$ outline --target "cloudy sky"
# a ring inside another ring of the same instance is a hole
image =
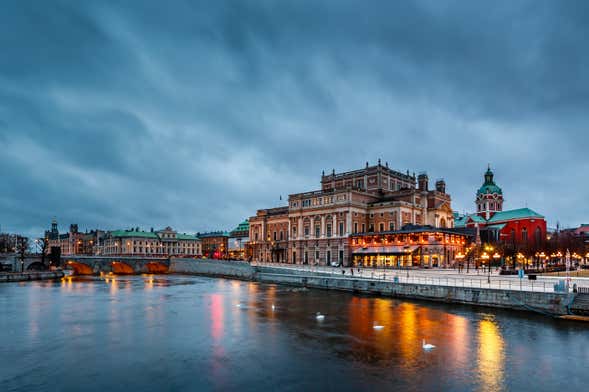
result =
[[[258,209],[280,205],[279,195],[318,189],[322,170],[349,171],[381,158],[397,170],[427,171],[431,179],[444,177],[456,211],[471,211],[488,162],[492,165],[506,198],[506,208],[529,207],[545,215],[552,227],[557,220],[567,227],[589,221],[588,184],[589,112],[589,1],[341,1],[118,1],[14,1],[3,1],[0,23],[0,224],[3,231],[40,234],[56,216],[62,230],[73,221],[82,228],[173,227],[186,232],[231,228]]]

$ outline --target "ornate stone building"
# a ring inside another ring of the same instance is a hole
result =
[[[129,256],[166,257],[170,256],[181,257],[192,257],[202,255],[202,251],[201,240],[196,236],[177,232],[170,227],[166,227],[165,229],[157,231],[152,230],[148,232],[139,230],[138,228],[129,230],[120,230],[108,232],[102,244],[99,249],[99,254],[109,256]]]
[[[77,224],[71,224],[68,232],[64,233],[59,233],[57,221],[52,219],[51,229],[45,232],[45,238],[48,244],[46,251],[48,253],[55,253],[63,255],[91,255],[95,254],[100,243],[105,236],[105,232],[101,230],[93,230],[89,232],[79,232]]]
[[[321,178],[321,190],[289,195],[288,206],[258,210],[256,216],[250,218],[250,238],[248,255],[251,260],[304,264],[328,264],[335,263],[349,265],[351,260],[349,238],[352,234],[381,232],[398,230],[407,224],[447,228],[453,227],[453,216],[450,196],[446,193],[444,180],[437,180],[434,190],[430,190],[427,174],[423,173],[417,177],[390,169],[387,164],[382,165],[379,159],[377,166],[369,166],[367,162],[365,168],[348,172],[323,174]]]

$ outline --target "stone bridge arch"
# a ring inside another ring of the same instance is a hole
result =
[[[167,273],[169,269],[169,266],[163,263],[159,262],[151,261],[152,262],[148,262],[145,264],[145,268],[146,268],[148,273],[153,274],[158,274]]]
[[[137,273],[134,268],[130,265],[124,262],[116,260],[111,262],[111,267],[112,273],[119,275],[126,275],[135,274]]]
[[[76,275],[91,275],[95,274],[93,269],[90,265],[72,260],[68,260],[67,262],[66,260],[66,266],[68,266],[72,269]]]

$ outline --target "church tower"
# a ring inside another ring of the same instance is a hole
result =
[[[491,218],[497,211],[502,211],[503,201],[502,189],[494,183],[494,176],[489,164],[488,169],[484,175],[484,182],[477,192],[476,198],[477,214],[487,220]]]

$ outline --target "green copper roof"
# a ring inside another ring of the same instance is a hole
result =
[[[191,235],[187,234],[177,233],[176,238],[176,239],[185,240],[195,240],[199,239],[194,235]]]
[[[505,224],[494,224],[496,225],[490,225],[486,227],[489,229],[501,230],[507,225]]]
[[[482,194],[492,194],[496,193],[498,194],[502,194],[502,189],[498,186],[495,183],[493,179],[494,174],[493,173],[490,168],[489,166],[488,169],[485,174],[484,176],[485,180],[483,184],[479,189],[477,192],[477,195]]]
[[[112,237],[126,237],[124,238],[132,237],[151,238],[156,239],[158,238],[155,232],[136,231],[118,230],[117,230],[110,233]]]
[[[233,231],[249,231],[249,221],[246,219],[237,226]]]
[[[495,213],[489,220],[490,223],[508,220],[530,218],[543,218],[543,216],[528,208],[519,208],[521,209],[508,210]]]

